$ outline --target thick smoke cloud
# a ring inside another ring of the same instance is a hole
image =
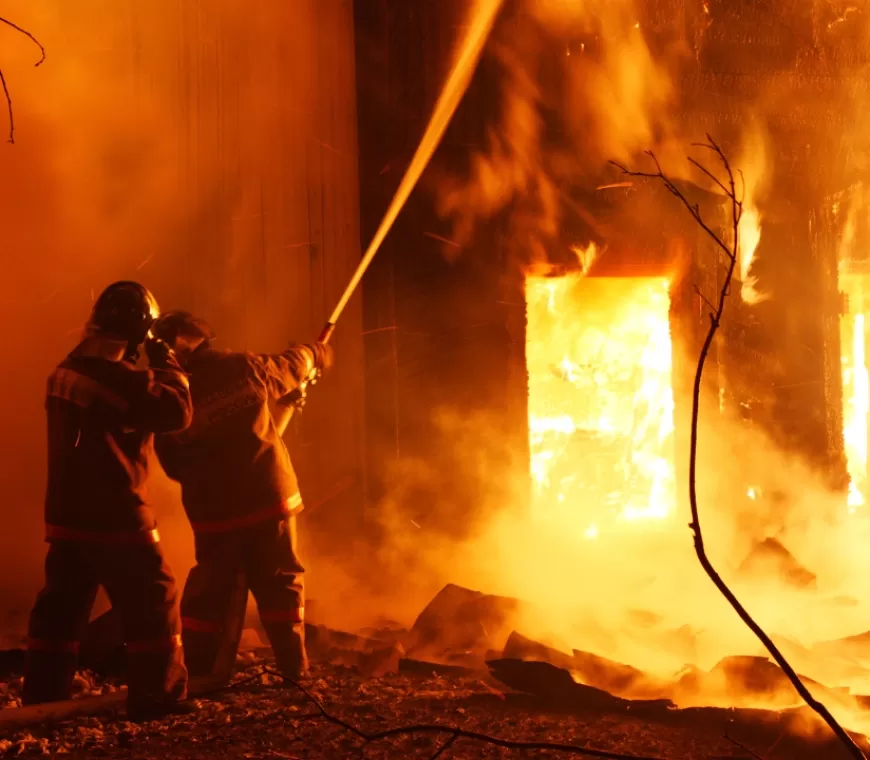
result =
[[[356,171],[351,10],[348,2],[264,3],[252,8],[236,2],[181,2],[134,0],[124,3],[11,0],[1,13],[37,36],[47,49],[46,63],[34,70],[35,47],[13,30],[0,26],[0,61],[12,95],[16,125],[16,145],[0,144],[0,275],[4,288],[0,311],[2,397],[0,415],[6,439],[0,470],[4,503],[0,510],[0,555],[6,581],[0,581],[0,610],[19,610],[15,621],[0,620],[0,632],[21,632],[23,619],[41,582],[45,453],[43,400],[47,375],[76,342],[96,294],[114,279],[136,279],[148,285],[163,307],[196,310],[214,325],[223,346],[277,352],[291,340],[315,335],[335,288],[324,272],[343,282],[357,245]],[[191,539],[174,485],[157,476],[152,493],[165,546],[180,577],[192,561]],[[327,379],[320,389],[327,407],[334,392],[342,420],[322,434],[349,439],[360,399]],[[347,330],[336,337],[350,378],[358,375],[357,303],[342,316]],[[306,492],[315,498],[333,484],[333,473],[314,456],[299,456]],[[0,108],[0,134],[6,134],[5,116]]]
[[[467,171],[444,171],[434,195],[438,211],[453,224],[453,240],[473,256],[475,234],[498,218],[507,219],[510,251],[527,267],[540,260],[553,245],[587,245],[560,237],[563,225],[559,195],[566,184],[590,188],[607,176],[609,159],[636,166],[647,149],[654,150],[668,173],[711,187],[683,161],[686,151],[710,129],[681,92],[680,75],[697,62],[700,41],[711,27],[721,36],[730,19],[721,3],[698,4],[699,17],[687,33],[652,44],[644,26],[648,2],[523,2],[502,20],[491,44],[489,61],[498,73],[499,107],[482,148],[471,155]],[[397,485],[382,512],[388,538],[381,559],[407,589],[403,606],[385,599],[403,612],[417,609],[445,581],[527,599],[545,610],[539,618],[518,623],[524,633],[545,637],[564,648],[574,646],[670,676],[687,663],[709,668],[724,655],[761,653],[759,645],[709,583],[696,562],[682,505],[661,524],[635,525],[591,541],[583,538],[584,525],[551,524],[501,501],[505,482],[514,483],[517,502],[527,503],[527,462],[506,458],[487,413],[458,420],[446,403],[440,421],[443,439],[470,453],[467,472],[450,473],[453,480],[490,481],[497,496],[479,512],[496,515],[463,542],[440,537],[418,519],[420,493],[437,509],[440,474],[421,460],[405,461],[395,476]],[[843,494],[825,486],[826,476],[758,430],[718,413],[719,399],[707,398],[701,417],[701,506],[711,558],[763,625],[798,652],[798,668],[819,679],[848,680],[844,670],[825,670],[809,653],[812,644],[865,631],[866,606],[860,581],[866,572],[866,524],[847,512]],[[747,212],[741,229],[740,286],[731,294],[752,309],[779,296],[777,267],[754,268],[767,221],[782,220],[783,206],[813,199],[818,185],[788,183],[802,149],[796,143],[787,149],[771,135],[814,62],[802,59],[800,71],[760,77],[739,102],[712,103],[726,134],[715,135],[742,174]],[[847,146],[864,160],[862,125],[867,102],[855,78],[867,72],[832,56],[827,62],[827,92],[814,105],[802,103],[817,128],[834,102],[846,113],[815,132],[819,145]],[[817,576],[813,591],[791,586],[773,561],[754,565],[745,561],[767,539],[776,539]],[[840,22],[860,39],[869,27],[864,9],[853,11],[847,20],[814,20],[820,49],[835,50],[845,36],[830,37]],[[833,157],[805,157],[809,181],[818,173],[831,188],[847,182],[841,164],[816,165]],[[790,31],[802,22],[804,9],[789,6],[777,16]],[[734,48],[733,68],[751,66],[749,45]],[[640,632],[635,612],[649,611],[658,622]],[[689,354],[682,366],[694,366],[695,356]],[[594,511],[595,505],[583,504],[577,510]],[[401,568],[418,568],[410,577]]]

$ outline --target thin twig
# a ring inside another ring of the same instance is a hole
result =
[[[694,287],[695,292],[708,308],[712,309],[716,308],[714,306],[706,296],[704,296],[699,287],[696,284]]]
[[[445,751],[449,749],[459,736],[457,734],[453,734],[450,738],[449,737],[436,752],[431,756],[430,760],[437,760],[437,758],[441,757]]]
[[[750,756],[756,760],[764,760],[766,759],[754,751],[750,748],[746,746],[726,733],[725,738],[743,751],[747,752]]]
[[[633,172],[615,163],[626,175],[658,178],[672,194],[680,200],[700,226],[726,255],[728,266],[715,308],[709,313],[710,325],[700,353],[693,388],[689,473],[689,492],[692,520],[690,527],[693,533],[695,550],[701,565],[714,584],[735,610],[740,618],[762,643],[789,679],[806,704],[824,720],[851,755],[858,760],[868,760],[865,754],[824,705],[813,697],[796,672],[770,638],[743,606],[712,565],[705,551],[699,515],[696,486],[698,429],[702,376],[708,355],[721,322],[727,296],[737,262],[739,249],[739,225],[743,211],[743,204],[737,193],[734,173],[726,156],[714,140],[707,134],[708,142],[701,146],[715,153],[723,167],[727,178],[725,182],[717,179],[717,184],[724,189],[731,206],[732,247],[727,246],[703,219],[698,204],[691,204],[671,179],[664,174],[658,161],[651,151],[647,152],[657,168],[655,173]],[[711,175],[705,168],[704,174]]]
[[[0,69],[0,82],[7,105],[9,124],[9,137],[8,142],[12,144],[15,142],[14,135],[15,128],[12,101],[10,92],[4,75],[2,69]],[[33,34],[5,18],[0,17],[0,23],[10,27],[16,31],[30,39],[39,48],[41,55],[40,59],[35,63],[36,67],[40,66],[45,60],[46,56],[45,48]]]
[[[11,95],[4,75],[2,69],[0,69],[0,82],[7,105],[9,124],[9,137],[8,142],[14,144],[14,119]]]
[[[690,164],[696,167],[715,183],[727,196],[728,193],[728,189],[715,174],[708,169],[695,159],[690,157],[688,160]]]
[[[285,676],[277,670],[266,667],[265,671],[279,677],[303,694],[318,710],[321,717],[328,722],[340,727],[362,739],[366,745],[376,741],[405,735],[430,733],[437,734],[450,734],[452,741],[461,738],[474,740],[507,749],[524,750],[546,750],[609,760],[663,760],[659,758],[624,754],[560,743],[512,741],[491,736],[480,732],[470,731],[446,724],[414,724],[397,727],[376,732],[367,732],[328,712],[320,700],[299,683]]]
[[[207,699],[227,691],[233,690],[260,680],[261,676],[267,673],[267,668],[261,667],[255,672],[239,680],[230,682],[221,686],[215,687],[204,692],[195,695],[195,699]]]
[[[0,17],[0,23],[4,24],[12,28],[16,31],[25,36],[35,43],[40,50],[41,54],[40,59],[35,64],[36,67],[40,66],[46,59],[46,50],[36,37],[32,33],[3,17]]]
[[[655,163],[657,171],[653,173],[631,171],[617,162],[610,163],[627,175],[631,176],[658,179],[662,181],[667,190],[681,201],[696,221],[715,242],[720,249],[729,257],[733,256],[733,252],[707,224],[703,219],[697,204],[692,205],[672,181],[662,171],[657,158],[650,150],[646,153],[651,157]]]

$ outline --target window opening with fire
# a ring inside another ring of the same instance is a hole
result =
[[[868,484],[868,411],[870,407],[870,377],[867,365],[867,311],[870,306],[870,274],[841,272],[838,285],[845,298],[845,308],[840,320],[841,355],[843,386],[844,441],[848,472],[850,480],[848,499],[848,508],[852,511],[866,504]]]
[[[526,352],[529,381],[529,420],[533,511],[535,518],[556,520],[591,539],[618,523],[665,519],[675,510],[674,444],[674,414],[669,283],[663,278],[587,277],[580,273],[559,277],[529,277],[526,281],[527,325]]]

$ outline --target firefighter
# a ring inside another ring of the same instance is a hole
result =
[[[127,707],[130,720],[145,720],[193,709],[182,701],[186,696],[187,676],[181,645],[181,628],[176,581],[161,551],[155,518],[146,502],[149,457],[155,432],[183,431],[192,419],[192,403],[186,378],[168,346],[148,335],[159,308],[152,294],[137,282],[121,281],[108,286],[95,303],[82,340],[48,378],[46,406],[48,423],[48,479],[45,509],[47,551],[44,586],[31,612],[23,694],[24,704],[70,699],[78,648],[100,585],[104,587],[121,623],[125,640],[128,688]],[[150,368],[141,371],[135,367],[142,341]]]
[[[273,419],[270,403],[292,393],[308,375],[331,367],[332,351],[326,344],[296,344],[278,356],[213,349],[214,334],[209,325],[185,311],[167,312],[154,325],[154,334],[172,347],[189,376],[194,408],[193,424],[187,431],[157,437],[155,449],[167,475],[181,484],[183,504],[194,534],[196,563],[187,578],[181,604],[184,644],[191,675],[213,675],[219,650],[230,641],[229,621],[233,613],[232,591],[240,571],[257,604],[259,616],[283,675],[297,680],[309,671],[304,638],[304,610],[303,567],[297,555],[295,518],[303,507],[294,470],[286,448]]]

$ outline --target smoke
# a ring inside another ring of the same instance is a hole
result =
[[[528,511],[528,462],[501,456],[502,441],[490,431],[500,429],[489,412],[459,419],[447,408],[438,416],[439,440],[455,445],[457,468],[448,474],[453,484],[487,482],[492,490],[476,507],[468,538],[455,539],[427,524],[425,513],[456,508],[441,496],[445,474],[424,460],[405,457],[393,476],[393,492],[379,508],[385,536],[378,559],[382,592],[372,589],[373,607],[391,609],[406,622],[447,582],[531,601],[542,614],[515,622],[522,633],[570,650],[573,645],[670,679],[687,664],[708,669],[726,655],[763,655],[761,646],[706,578],[693,551],[684,496],[685,482],[678,478],[679,496],[667,519],[624,522],[590,535],[586,517],[606,509],[596,502],[567,505],[585,517],[573,523]],[[478,227],[506,215],[516,253],[524,264],[534,264],[561,233],[560,196],[566,184],[591,185],[612,158],[631,165],[643,150],[653,149],[670,175],[688,177],[688,167],[675,157],[703,135],[704,125],[679,120],[677,74],[690,45],[678,40],[663,56],[653,53],[633,2],[530,1],[521,7],[532,11],[503,19],[490,52],[499,69],[499,115],[488,131],[484,148],[472,155],[467,173],[442,176],[436,199],[438,212],[454,224],[454,239],[468,245]],[[717,398],[705,398],[701,416],[699,486],[702,523],[711,560],[761,625],[784,643],[798,670],[822,682],[867,690],[870,672],[839,655],[827,658],[816,645],[866,631],[867,607],[860,581],[867,572],[867,524],[847,514],[842,494],[829,491],[821,474],[740,419],[722,418]],[[738,124],[723,137],[713,134],[742,175],[745,205],[739,265],[742,299],[751,307],[768,298],[753,269],[776,182],[789,201],[804,201],[805,188],[782,184],[791,169],[771,135],[770,123],[787,109],[794,92],[780,82],[763,84],[730,114]],[[833,166],[809,165],[812,172],[843,179]],[[840,125],[831,128],[831,145],[841,145]],[[858,86],[849,101],[859,113]],[[856,117],[845,131],[858,130],[863,122]],[[683,364],[693,368],[697,357],[689,355]]]
[[[542,54],[542,39],[532,34],[517,20],[512,23],[507,35],[508,41],[497,46],[495,52],[504,74],[501,90],[501,111],[498,124],[487,130],[488,151],[472,155],[468,179],[447,176],[442,179],[437,199],[437,210],[440,215],[452,218],[455,223],[453,237],[461,244],[467,243],[473,235],[475,223],[479,218],[491,218],[517,198],[522,199],[512,212],[512,226],[532,249],[532,258],[540,257],[542,250],[535,251],[540,239],[550,237],[556,233],[558,220],[557,188],[547,169],[547,157],[541,143],[544,126],[540,112],[541,95],[532,72],[524,64]]]
[[[95,295],[112,280],[126,278],[145,279],[157,292],[170,261],[161,261],[194,205],[184,196],[177,156],[176,106],[163,86],[165,69],[148,72],[142,58],[167,56],[171,38],[165,29],[152,29],[154,46],[132,55],[134,10],[84,4],[73,7],[61,2],[32,3],[17,0],[4,4],[3,16],[34,34],[47,49],[46,63],[34,69],[39,52],[27,38],[4,26],[0,30],[0,60],[12,98],[16,144],[0,144],[0,226],[2,233],[4,294],[0,306],[3,341],[3,424],[10,444],[0,464],[4,490],[4,528],[0,548],[8,567],[16,567],[15,582],[0,589],[5,608],[27,609],[41,581],[42,539],[42,499],[44,491],[44,379],[77,341]],[[7,127],[4,107],[0,130],[5,135]]]
[[[524,0],[496,29],[490,53],[498,68],[499,115],[487,130],[486,148],[473,154],[466,174],[444,173],[437,187],[436,204],[438,213],[454,223],[453,238],[463,246],[471,242],[477,224],[507,210],[516,257],[527,264],[546,259],[547,245],[558,237],[560,222],[560,198],[566,186],[595,179],[610,160],[627,161],[654,147],[669,164],[676,144],[670,108],[675,100],[670,68],[683,54],[675,47],[664,61],[655,59],[644,37],[634,0],[570,2],[563,0]],[[456,255],[455,245],[448,255]]]
[[[356,167],[352,116],[354,108],[350,5],[339,3],[325,22],[306,4],[258,4],[256,11],[237,3],[83,2],[13,0],[4,4],[3,15],[34,34],[48,50],[44,65],[33,68],[38,52],[28,39],[0,25],[0,62],[12,96],[16,126],[16,145],[0,144],[0,220],[4,292],[0,304],[2,396],[0,417],[8,444],[0,465],[5,497],[0,552],[15,581],[0,585],[0,604],[26,612],[41,582],[43,497],[45,485],[44,379],[77,341],[96,294],[115,279],[136,279],[149,286],[164,309],[182,307],[201,312],[217,329],[225,346],[278,351],[291,337],[305,334],[315,310],[287,309],[287,303],[309,303],[309,244],[322,246],[323,234],[309,226],[309,205],[321,202],[325,185],[354,186]],[[192,559],[190,533],[179,507],[178,490],[157,473],[152,494],[170,560],[182,578]],[[351,251],[356,243],[356,196],[348,192],[315,213],[326,230],[341,227],[341,239],[329,237],[336,249]],[[332,70],[329,88],[318,86],[318,55],[342,64]],[[338,117],[327,125],[310,116],[326,108]],[[328,245],[319,260],[332,267],[334,252]],[[6,135],[5,108],[0,109],[0,134]],[[341,398],[346,408],[357,400]]]
[[[668,106],[673,103],[674,93],[668,61],[654,59],[641,28],[641,18],[634,0],[587,0],[578,4],[560,0],[529,0],[530,10],[550,39],[564,47],[563,71],[565,75],[564,114],[574,147],[583,151],[583,161],[630,160],[639,152],[658,145],[671,128]],[[587,50],[587,44],[593,45],[595,50]]]
[[[357,587],[354,620],[363,623],[362,603],[407,625],[443,585],[451,582],[488,593],[520,598],[534,606],[534,615],[513,620],[517,631],[569,652],[574,648],[630,665],[671,682],[687,665],[708,670],[725,657],[763,655],[762,647],[704,575],[693,549],[683,487],[665,519],[606,520],[609,508],[587,496],[574,503],[528,506],[528,463],[502,457],[504,443],[494,432],[494,418],[484,413],[460,419],[446,407],[437,417],[439,440],[453,442],[458,466],[449,473],[452,483],[488,483],[464,539],[446,535],[427,520],[427,515],[455,508],[442,497],[444,474],[425,459],[407,458],[393,474],[394,489],[379,509],[384,538],[376,556],[366,562],[377,569],[360,598]],[[870,686],[869,672],[813,649],[817,644],[864,632],[868,611],[861,580],[870,568],[866,554],[867,526],[844,512],[841,495],[831,494],[815,473],[740,420],[721,417],[717,399],[706,397],[701,415],[699,496],[702,526],[711,560],[758,621],[778,642],[791,642],[789,652],[800,672],[830,686],[851,686],[856,694]],[[744,694],[685,694],[686,703],[755,704]],[[773,538],[793,554],[793,567],[777,556],[765,556],[761,548]],[[601,516],[598,536],[589,536],[586,525]],[[796,566],[815,576],[814,584],[793,572]],[[333,619],[348,619],[336,608]]]

